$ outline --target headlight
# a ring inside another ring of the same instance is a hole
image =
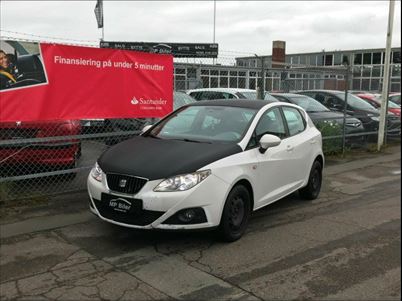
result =
[[[360,127],[361,123],[362,122],[356,121],[349,121],[351,122],[346,122],[346,126],[350,127],[354,127],[355,128]]]
[[[381,119],[377,116],[371,116],[370,118],[374,121],[379,122],[380,120]]]
[[[92,168],[91,173],[90,173],[92,177],[96,180],[100,182],[102,181],[102,176],[103,172],[99,166],[97,162],[96,162],[94,167]]]
[[[189,174],[176,176],[167,179],[158,184],[154,189],[155,192],[164,192],[183,191],[187,190],[195,186],[201,182],[211,174],[211,170],[204,170],[206,171],[201,171]]]

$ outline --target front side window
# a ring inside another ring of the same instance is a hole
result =
[[[286,137],[286,132],[283,119],[279,108],[273,108],[262,115],[257,126],[255,130],[256,137],[258,142],[264,134],[271,134],[277,136],[282,139]]]
[[[288,107],[283,107],[283,111],[288,127],[290,136],[296,135],[304,131],[305,127],[305,121],[300,112],[300,111],[294,108]]]
[[[284,120],[283,119],[279,108],[273,108],[264,113],[261,117],[248,144],[247,149],[250,149],[258,146],[260,140],[263,135],[268,134],[277,136],[282,139],[286,138],[287,136]]]

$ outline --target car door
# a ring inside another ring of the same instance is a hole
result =
[[[266,111],[261,117],[255,129],[254,134],[249,144],[249,148],[251,148],[256,159],[255,171],[253,180],[255,184],[254,186],[255,208],[261,207],[273,202],[287,194],[292,189],[292,163],[289,159],[286,140],[288,135],[282,113],[280,107],[274,107]],[[278,146],[270,148],[264,153],[259,152],[258,142],[264,134],[270,134],[275,135],[284,140]]]
[[[306,178],[310,171],[311,156],[311,147],[315,144],[320,142],[313,136],[309,137],[310,133],[306,129],[307,123],[302,112],[298,108],[287,106],[283,106],[282,109],[289,136],[283,141],[286,146],[286,148],[288,159],[292,166],[291,169],[292,171],[289,177],[291,180],[293,189],[300,186]]]

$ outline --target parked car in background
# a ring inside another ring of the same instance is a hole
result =
[[[1,167],[8,166],[21,167],[17,168],[22,172],[26,169],[21,166],[26,164],[26,167],[43,168],[43,167],[57,169],[74,168],[81,153],[81,145],[79,139],[70,138],[54,141],[32,142],[23,142],[27,139],[66,136],[75,136],[81,133],[80,121],[68,120],[66,121],[26,122],[6,122],[0,123],[0,142],[8,141],[0,146],[0,169],[4,171],[12,169]]]
[[[389,96],[389,100],[399,105],[401,105],[401,93],[391,93]]]
[[[370,132],[374,132],[378,131],[379,125],[379,117],[380,115],[379,110],[374,107],[362,99],[348,92],[346,113],[357,118],[362,122],[365,129]],[[297,92],[297,94],[306,95],[312,97],[331,110],[343,113],[345,104],[345,93],[341,91],[323,90],[309,90]],[[400,136],[401,122],[399,117],[389,113],[388,117],[387,134],[389,135]]]
[[[357,94],[358,97],[361,98],[369,103],[373,106],[378,109],[380,109],[382,102],[381,97],[378,96],[374,94],[368,93]],[[390,100],[388,100],[388,112],[389,112],[396,115],[396,116],[400,116],[401,114],[401,109],[400,105],[398,105]]]
[[[294,104],[299,106],[303,108],[309,115],[313,122],[319,130],[323,130],[329,126],[333,126],[337,125],[340,130],[343,126],[343,114],[339,112],[332,111],[320,103],[316,100],[308,96],[304,95],[288,93],[271,93],[274,97],[280,101]],[[346,134],[355,134],[362,133],[362,136],[356,136],[347,138],[348,142],[359,141],[365,138],[364,134],[365,130],[360,120],[354,117],[348,115],[346,118]]]
[[[105,132],[121,132],[122,134],[119,136],[115,136],[107,138],[104,142],[108,145],[112,145],[124,140],[134,135],[136,131],[138,135],[145,125],[152,124],[160,119],[154,118],[123,118],[121,119],[105,119]],[[195,99],[183,92],[176,92],[176,90],[173,94],[173,111],[185,105],[195,102]],[[128,134],[123,134],[127,131],[131,132]]]
[[[257,91],[250,89],[226,88],[203,88],[201,89],[188,90],[187,93],[195,99],[199,101],[200,100],[207,100],[228,99],[243,99],[258,100]],[[264,99],[272,101],[276,100],[266,92]]]
[[[87,184],[90,201],[90,210],[103,221],[130,228],[172,230],[188,230],[217,228],[223,239],[227,241],[234,241],[240,238],[246,230],[251,213],[296,191],[305,199],[316,199],[320,193],[324,160],[321,135],[304,110],[297,106],[278,102],[233,100],[212,100],[190,104],[179,109],[145,131],[142,135],[125,141],[106,150],[100,157],[88,176]],[[178,123],[185,127],[176,127]]]

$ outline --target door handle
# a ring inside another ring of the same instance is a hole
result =
[[[294,147],[293,147],[289,145],[287,147],[287,151],[290,151],[288,152],[293,151]]]

